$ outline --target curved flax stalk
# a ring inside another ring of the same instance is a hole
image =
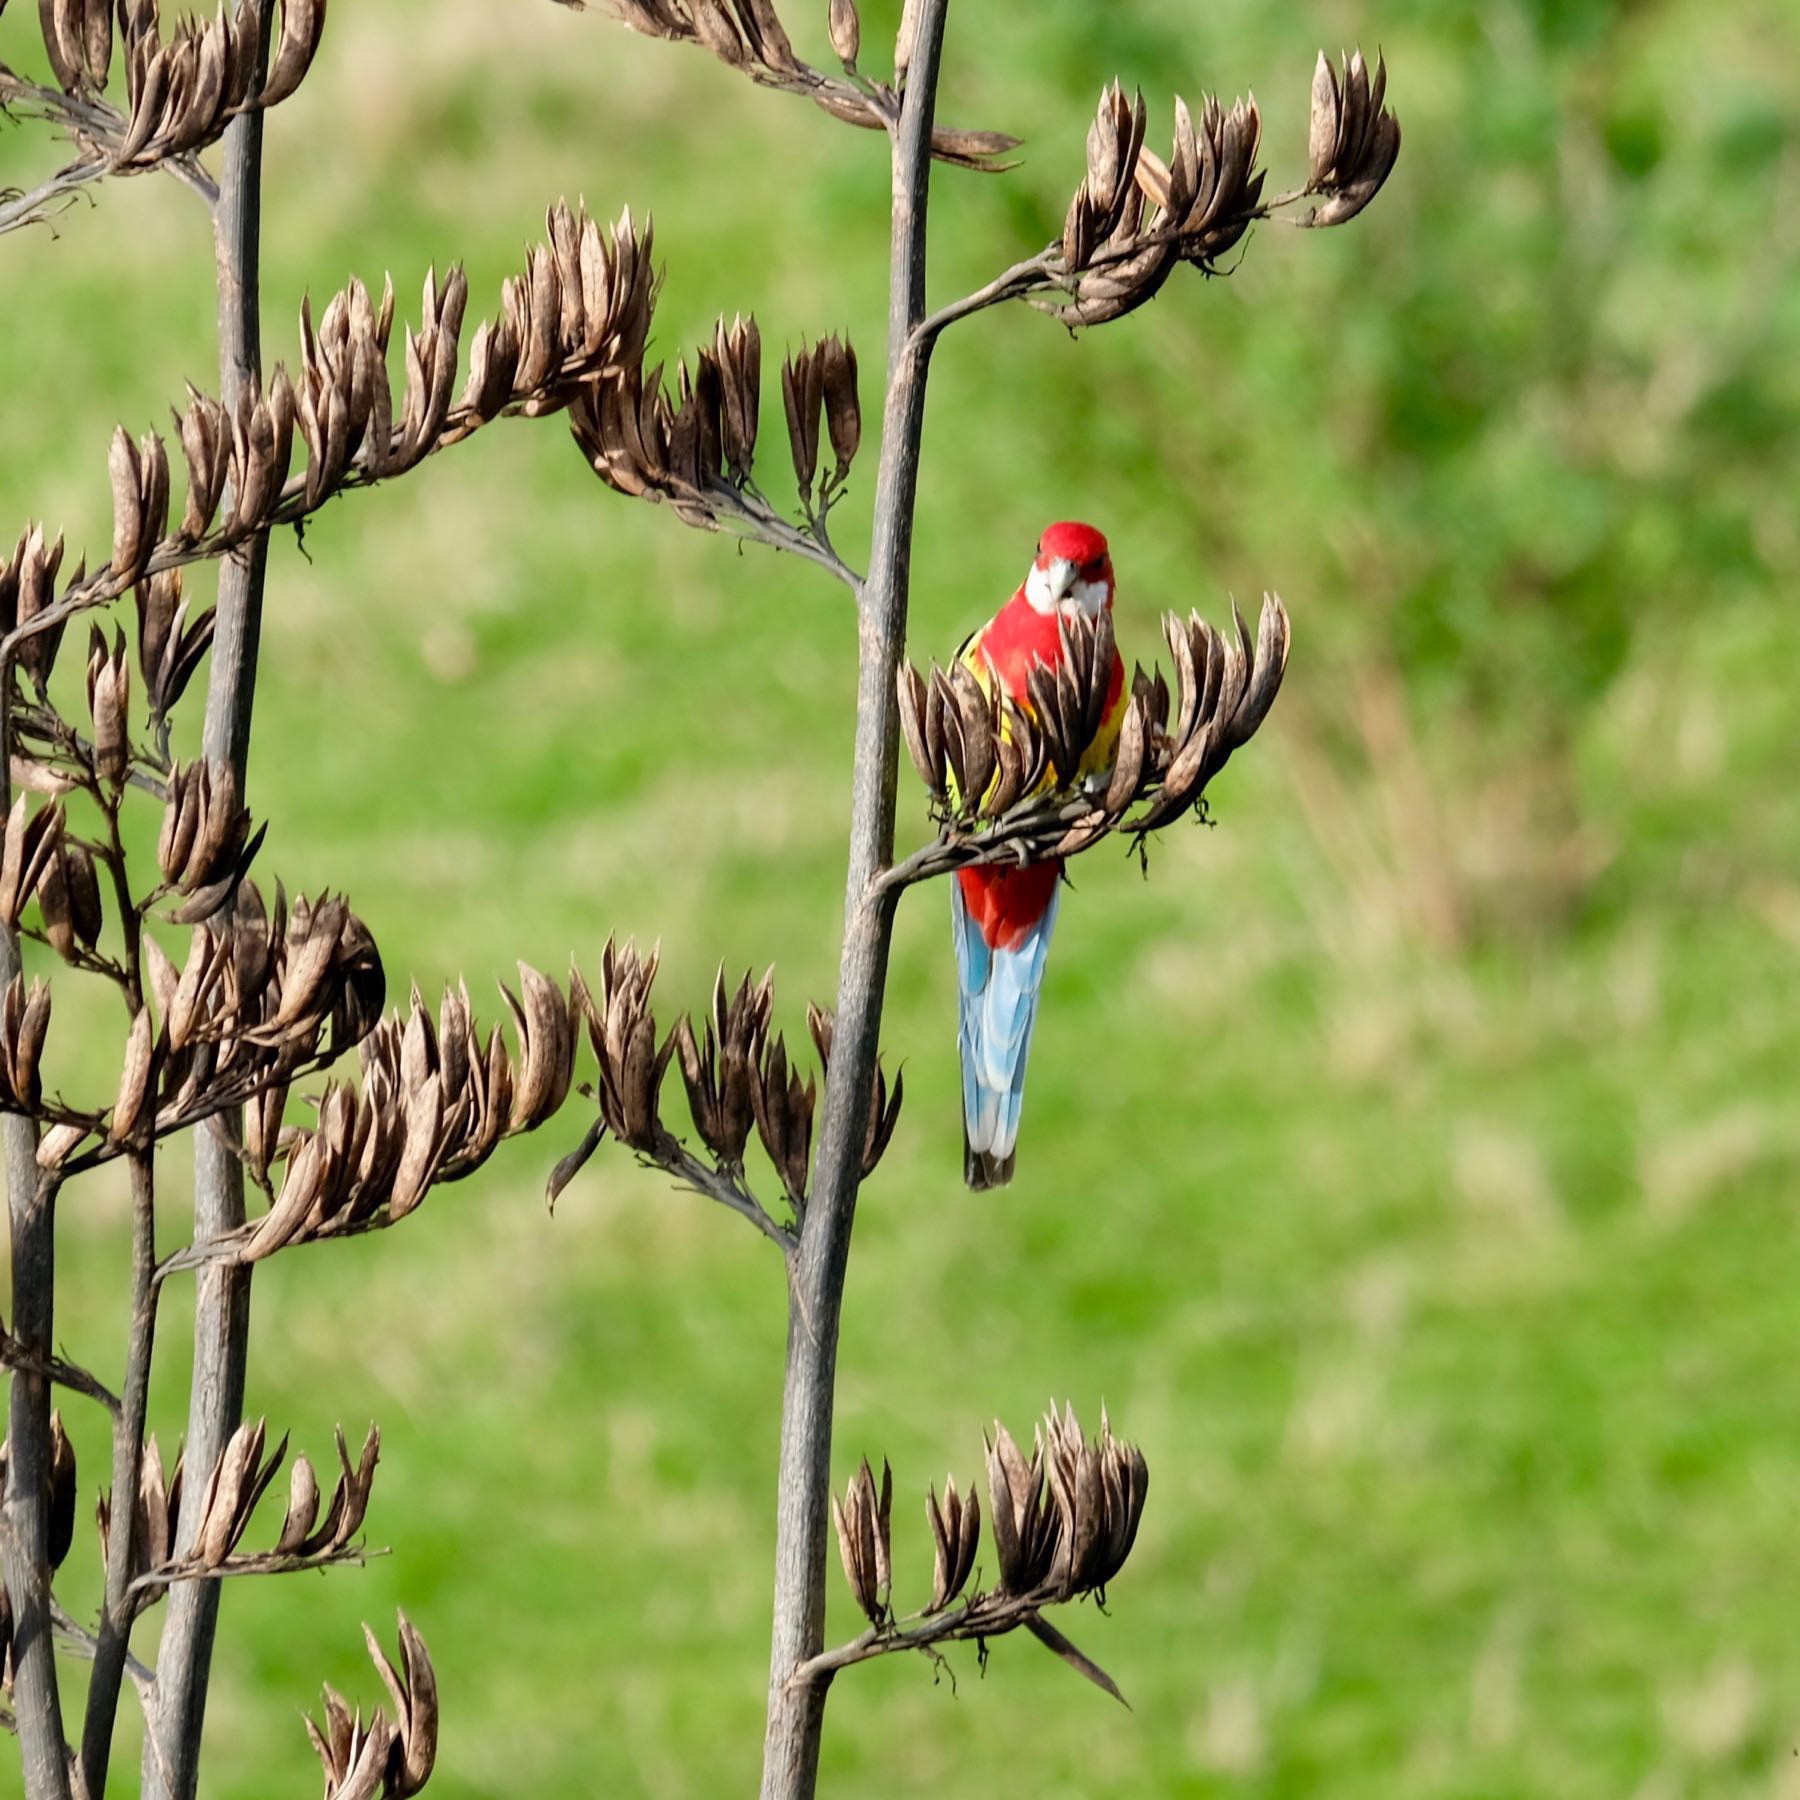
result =
[[[815,1790],[827,1682],[794,1677],[823,1648],[824,1584],[829,1534],[829,1472],[839,1319],[886,980],[894,912],[892,896],[877,885],[893,851],[899,722],[895,680],[905,637],[913,527],[930,344],[914,335],[925,314],[926,232],[933,112],[949,0],[919,0],[901,119],[894,139],[888,374],[870,570],[860,598],[858,702],[848,876],[835,1043],[828,1076],[812,1194],[790,1274],[790,1306],[780,1461],[774,1620],[762,1800],[809,1800]]]
[[[260,391],[260,232],[263,111],[255,108],[234,119],[226,134],[220,200],[215,219],[222,401],[234,408],[242,391]],[[141,1784],[144,1800],[191,1800],[196,1791],[204,1714],[222,1587],[216,1582],[193,1582],[174,1588],[159,1651],[157,1704],[146,1735]],[[248,1352],[250,1269],[222,1264],[203,1269],[197,1277],[194,1368],[187,1439],[187,1458],[196,1469],[213,1467],[242,1418]],[[244,791],[268,543],[262,533],[240,549],[221,572],[204,733],[205,755],[216,766],[230,765]],[[222,1132],[237,1141],[240,1118],[228,1114],[197,1134],[195,1148],[195,1239],[214,1238],[242,1224],[245,1216],[243,1166]],[[176,1549],[191,1548],[203,1497],[197,1482],[184,1495]],[[256,85],[267,68],[272,9],[263,10]]]

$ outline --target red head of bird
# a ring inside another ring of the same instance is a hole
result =
[[[1078,611],[1095,617],[1114,602],[1114,574],[1105,536],[1085,523],[1067,521],[1050,524],[1039,541],[1035,558],[1021,589],[1034,611],[1050,617],[1059,610]]]

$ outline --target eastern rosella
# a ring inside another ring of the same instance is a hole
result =
[[[1024,867],[989,865],[963,869],[951,880],[954,935],[960,990],[960,1040],[965,1132],[965,1179],[973,1190],[1004,1186],[1013,1174],[1027,1056],[1058,902],[1063,863],[1053,860]],[[1114,573],[1104,535],[1086,524],[1062,521],[1045,530],[1026,578],[1007,604],[962,646],[957,656],[991,694],[994,684],[1029,711],[1028,682],[1034,664],[1056,667],[1062,659],[1060,617],[1097,616],[1114,605]],[[1080,767],[1083,775],[1107,769],[1114,755],[1124,710],[1124,665],[1116,650],[1102,724]]]

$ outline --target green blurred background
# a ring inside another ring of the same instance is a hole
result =
[[[1793,454],[1800,429],[1800,7],[1586,0],[965,4],[952,22],[944,114],[1027,138],[1015,173],[937,178],[933,293],[960,293],[1056,231],[1101,80],[1143,84],[1163,136],[1171,89],[1258,92],[1276,184],[1300,169],[1315,47],[1384,47],[1407,142],[1389,191],[1350,229],[1314,237],[1264,226],[1229,280],[1177,279],[1149,311],[1080,341],[1018,307],[960,327],[934,365],[911,635],[941,654],[1012,588],[1046,519],[1086,515],[1113,537],[1126,653],[1154,649],[1156,612],[1280,589],[1296,621],[1290,682],[1264,733],[1213,791],[1217,828],[1081,861],[1051,964],[1017,1185],[978,1200],[960,1185],[951,962],[942,891],[911,895],[899,915],[886,1050],[907,1069],[907,1113],[860,1211],[843,1346],[837,1466],[892,1457],[903,1594],[929,1582],[924,1483],[976,1475],[984,1422],[1024,1427],[1054,1394],[1142,1440],[1154,1474],[1143,1540],[1106,1617],[1069,1623],[1132,1697],[1126,1714],[1023,1640],[952,1658],[959,1689],[898,1658],[840,1680],[828,1716],[831,1794],[1705,1796],[1800,1793],[1800,1255],[1795,1254],[1800,898]],[[285,1257],[257,1277],[252,1403],[319,1457],[335,1420],[385,1430],[368,1569],[231,1587],[210,1721],[210,1794],[304,1793],[316,1777],[297,1718],[324,1678],[374,1701],[356,1626],[403,1603],[430,1639],[445,1698],[441,1795],[748,1793],[760,1752],[784,1294],[766,1243],[607,1148],[547,1220],[542,1177],[581,1129],[575,1111],[388,1236]],[[601,489],[554,421],[500,425],[395,486],[336,505],[273,558],[251,796],[289,886],[344,886],[380,936],[394,988],[596,960],[609,931],[663,940],[663,1016],[703,1001],[715,967],[777,966],[781,1024],[834,991],[856,633],[844,595],[805,567],[702,535]],[[269,129],[267,354],[291,356],[298,299],[392,269],[410,313],[425,264],[463,260],[483,312],[558,195],[656,215],[665,352],[752,308],[770,347],[847,327],[875,410],[887,234],[883,145],[684,51],[533,0],[386,0],[334,8],[318,69]],[[107,433],[163,422],[185,379],[215,379],[207,224],[185,191],[140,179],[7,242],[0,495],[102,552]],[[115,1368],[124,1278],[124,1194],[105,1184],[65,1196],[59,1321],[69,1354]],[[113,1021],[62,979],[53,1047],[69,1086],[105,1081]],[[157,1424],[170,1444],[186,1411],[185,1289],[159,1342]],[[0,131],[0,183],[41,179],[60,149],[29,125]],[[861,542],[873,469],[862,466],[837,534]],[[30,66],[34,21],[15,5],[0,53]],[[105,1466],[95,1421],[74,1413],[89,1487]],[[164,1240],[181,1241],[183,1171],[170,1162]],[[795,37],[822,58],[823,20],[792,4]],[[867,7],[873,66],[898,8]],[[926,829],[906,776],[902,841]],[[855,1626],[834,1572],[832,1635]]]

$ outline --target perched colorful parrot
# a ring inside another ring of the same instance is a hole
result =
[[[1059,895],[1063,863],[1053,860],[1028,866],[976,866],[959,871],[951,883],[955,947],[960,985],[960,1041],[965,1127],[965,1181],[975,1190],[1007,1185],[1013,1173],[1027,1057]],[[1114,573],[1105,537],[1088,524],[1061,521],[1046,529],[1022,585],[993,618],[965,642],[957,655],[991,695],[994,683],[1029,712],[1028,683],[1034,664],[1056,667],[1062,659],[1059,617],[1097,616],[1114,606]],[[1102,723],[1082,763],[1082,774],[1106,770],[1115,754],[1124,708],[1124,665],[1116,650]]]

